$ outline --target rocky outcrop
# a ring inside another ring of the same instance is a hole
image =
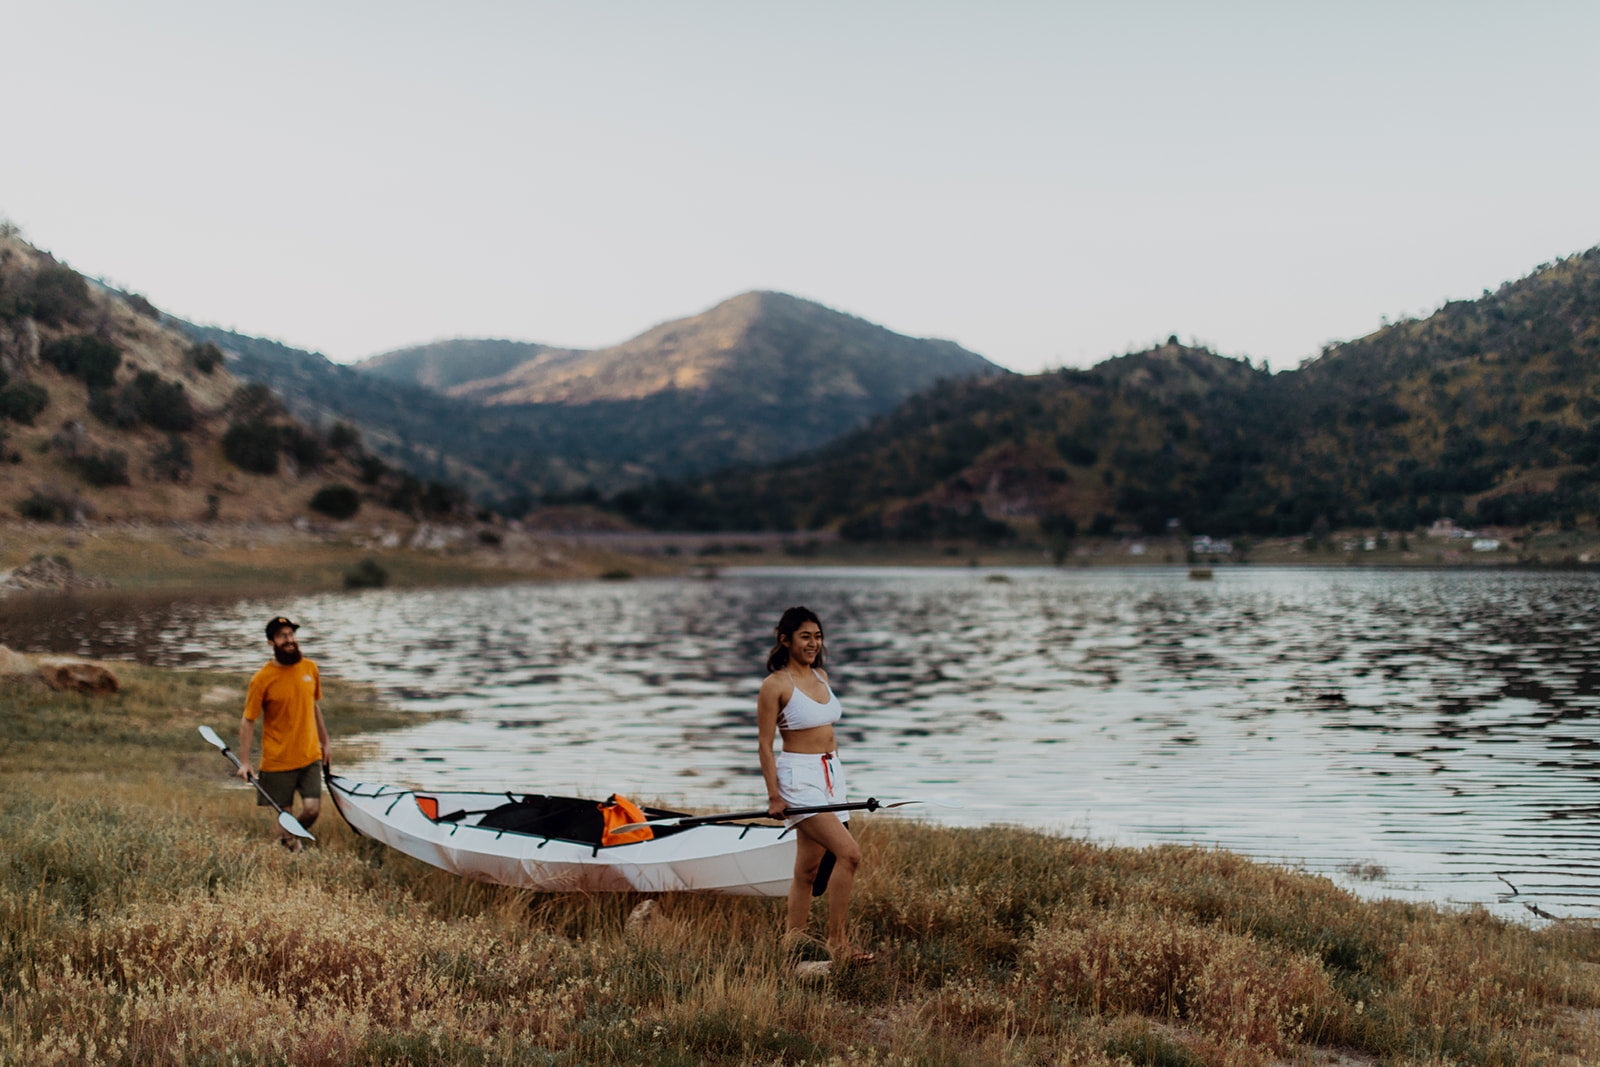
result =
[[[0,677],[9,679],[25,677],[33,675],[36,669],[32,662],[28,657],[0,644]]]
[[[54,590],[76,588],[109,588],[111,583],[101,578],[76,574],[67,560],[58,556],[40,556],[23,565],[8,571],[0,572],[0,590]]]
[[[41,340],[37,324],[30,318],[24,318],[14,324],[0,323],[0,370],[9,375],[24,376],[31,369],[40,365]]]
[[[37,664],[39,676],[53,689],[102,696],[116,693],[120,688],[120,681],[112,671],[103,665],[87,661],[70,659],[40,659]]]
[[[101,696],[116,693],[120,688],[120,681],[114,672],[103,664],[69,657],[30,657],[0,644],[0,677],[11,685],[37,678],[53,689]]]

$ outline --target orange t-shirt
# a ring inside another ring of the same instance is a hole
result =
[[[249,721],[263,719],[262,748],[260,771],[294,770],[321,761],[323,756],[317,729],[315,704],[321,697],[319,672],[313,660],[303,659],[292,666],[283,666],[275,660],[267,662],[253,677],[247,695],[244,716]]]

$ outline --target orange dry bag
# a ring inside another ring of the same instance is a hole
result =
[[[622,796],[614,794],[598,806],[603,818],[604,829],[601,842],[602,847],[653,839],[653,828],[641,827],[621,833],[614,832],[616,827],[645,821],[648,817],[636,804]]]

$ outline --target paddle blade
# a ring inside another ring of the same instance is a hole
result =
[[[279,814],[278,823],[284,830],[298,837],[309,840],[316,840],[291,814],[284,812]]]
[[[203,725],[199,727],[199,732],[203,738],[207,742],[220,750],[225,750],[227,746],[211,727],[207,725]]]
[[[966,805],[961,799],[954,798],[925,797],[920,799],[882,804],[884,808],[903,806],[907,804],[917,804],[930,805],[948,809],[963,809]]]

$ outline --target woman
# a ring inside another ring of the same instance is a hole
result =
[[[817,616],[804,606],[785,610],[775,630],[776,642],[767,659],[768,674],[758,695],[759,757],[768,793],[768,812],[779,819],[785,809],[845,803],[845,781],[836,750],[833,724],[841,718],[841,708],[823,669],[823,631]],[[831,852],[836,862],[828,883],[828,946],[834,959],[852,963],[872,962],[873,956],[850,943],[845,925],[850,897],[862,854],[839,814],[825,812],[784,818],[797,834],[796,864],[787,899],[786,943],[804,936],[813,894],[813,884],[825,855]],[[774,753],[774,735],[782,738],[782,751]]]

